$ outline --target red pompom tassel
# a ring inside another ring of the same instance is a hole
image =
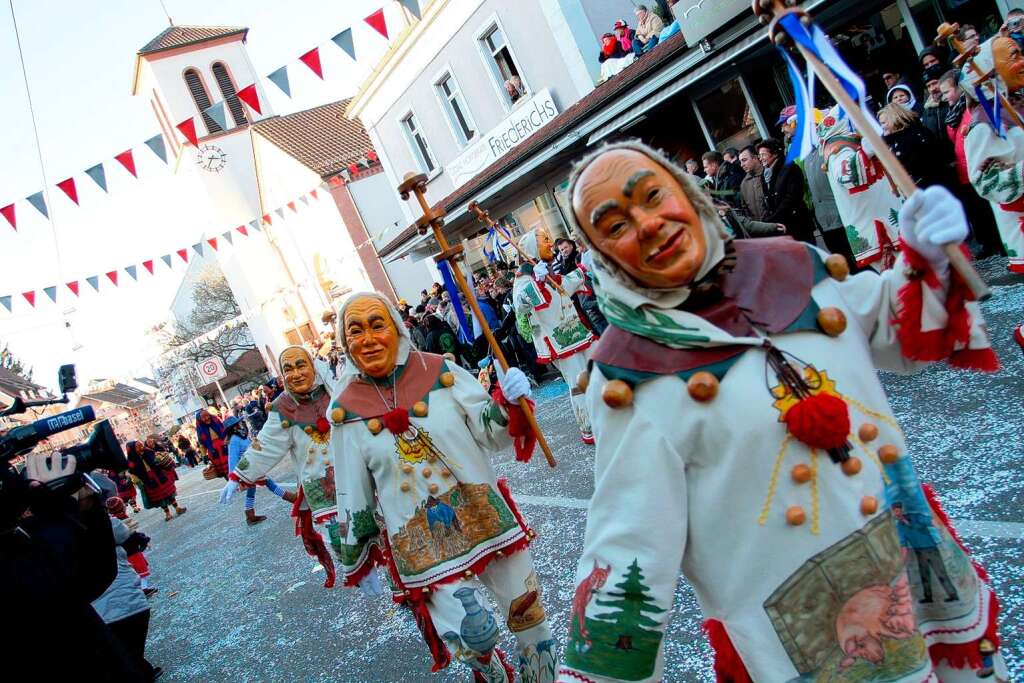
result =
[[[800,400],[787,411],[784,418],[790,433],[796,438],[808,446],[825,450],[840,448],[846,444],[850,429],[850,420],[848,408],[842,399],[834,395],[826,393],[819,393]]]
[[[409,429],[410,419],[407,410],[401,408],[397,408],[386,413],[382,417],[382,421],[385,427],[392,433],[396,435],[404,433]]]
[[[504,396],[500,386],[496,386],[492,392],[492,399],[506,409],[509,418],[508,433],[513,441],[515,459],[520,462],[530,462],[537,443],[537,438],[525,414],[519,405],[508,401]],[[529,406],[533,407],[533,402],[527,399]]]
[[[707,636],[711,647],[714,653],[714,668],[717,683],[753,683],[739,654],[732,643],[722,621],[711,619],[704,622],[703,629]]]
[[[330,429],[330,425],[326,418],[321,416],[317,419],[315,427],[317,432],[321,434],[326,434]]]

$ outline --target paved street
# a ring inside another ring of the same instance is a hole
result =
[[[458,669],[431,676],[428,658],[411,618],[384,598],[369,600],[356,591],[322,589],[323,572],[303,551],[284,503],[261,490],[257,509],[271,518],[253,529],[244,524],[240,496],[227,508],[216,504],[221,481],[208,482],[196,470],[183,472],[179,499],[190,508],[184,517],[165,524],[159,511],[143,512],[141,528],[154,539],[148,555],[160,593],[154,598],[148,653],[150,660],[165,669],[164,681],[373,681],[402,682],[466,680]],[[883,377],[908,438],[921,479],[934,483],[971,550],[989,570],[1003,603],[1004,650],[1014,679],[1024,679],[1024,451],[1021,440],[1024,356],[1011,339],[1012,327],[1024,317],[1024,286],[1004,275],[1002,261],[984,264],[997,296],[983,306],[1004,367],[999,374],[987,377],[935,367],[912,377]],[[581,550],[586,502],[592,490],[592,450],[579,444],[562,381],[546,383],[537,395],[539,418],[560,461],[558,470],[548,470],[539,456],[531,466],[513,462],[510,451],[499,458],[498,473],[508,477],[526,515],[539,533],[534,555],[553,629],[564,649],[575,562]],[[709,653],[699,632],[700,615],[688,585],[681,583],[667,641],[667,681],[712,681]],[[273,473],[280,482],[292,482],[294,478],[283,466]]]

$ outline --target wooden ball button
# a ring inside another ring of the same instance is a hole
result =
[[[446,479],[450,477],[451,476],[451,472],[446,468],[441,468],[440,473],[441,477]]]
[[[832,278],[838,281],[844,281],[848,276],[850,271],[848,262],[845,257],[839,254],[833,254],[825,259],[825,266],[827,271]]]
[[[898,448],[892,444],[888,444],[881,446],[878,450],[878,455],[880,460],[885,464],[893,464],[899,460],[900,456]]]
[[[429,493],[433,495],[438,493],[439,489],[438,485],[436,484],[429,484],[428,489]]]
[[[835,337],[840,335],[846,328],[847,323],[845,315],[839,308],[833,307],[827,307],[820,310],[817,315],[817,322],[822,331],[829,336]]]
[[[413,414],[418,417],[425,417],[428,413],[428,407],[426,403],[422,401],[417,401],[413,406]]]
[[[630,406],[633,402],[633,389],[625,382],[621,380],[611,380],[605,386],[602,391],[602,397],[604,401],[609,407],[617,409]]]
[[[453,373],[449,372],[443,372],[440,377],[440,382],[443,387],[450,387],[454,384],[455,380]]]
[[[400,490],[403,492],[409,492],[411,488],[411,484],[407,481],[403,481],[400,485]]]
[[[865,496],[861,499],[860,508],[863,515],[868,516],[876,513],[878,509],[878,500],[873,496]]]
[[[281,424],[284,429],[286,429],[290,428],[291,424],[291,422],[287,420],[282,420]]]
[[[422,476],[425,478],[430,478],[432,474],[432,470],[428,467],[424,467],[421,472]]]
[[[305,432],[308,436],[308,434],[312,434],[314,430],[313,426],[309,425],[308,425],[303,428],[304,433]]]
[[[805,464],[798,464],[793,467],[791,471],[791,477],[793,481],[799,484],[803,484],[809,482],[812,477],[812,472],[810,467]]]
[[[853,476],[859,473],[862,469],[862,461],[856,457],[850,457],[846,460],[842,462],[841,469],[847,476]]]
[[[589,385],[589,372],[585,370],[577,374],[576,383],[576,387],[582,392],[586,392],[587,388]]]
[[[798,506],[791,506],[786,511],[785,515],[787,523],[793,526],[799,526],[804,524],[806,520],[806,514],[802,507]]]
[[[331,421],[336,424],[341,424],[344,420],[346,415],[346,411],[341,408],[334,408],[331,413]]]
[[[690,397],[699,402],[706,402],[712,400],[717,394],[719,386],[719,381],[712,373],[705,371],[700,371],[691,376],[687,382],[687,389]]]
[[[372,434],[376,435],[380,433],[383,428],[383,424],[381,420],[377,418],[374,418],[367,421],[367,427]]]
[[[413,468],[411,464],[407,463],[403,463],[400,468],[401,468],[401,471],[405,474],[411,474],[413,470]]]
[[[866,423],[861,425],[858,431],[858,436],[861,441],[865,443],[869,443],[877,438],[879,433],[879,428],[875,425],[870,423]]]

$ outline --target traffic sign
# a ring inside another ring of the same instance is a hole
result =
[[[207,384],[225,378],[227,374],[226,370],[221,360],[215,357],[211,357],[197,363],[197,369],[202,380]]]

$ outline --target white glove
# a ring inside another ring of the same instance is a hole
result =
[[[520,397],[530,398],[531,394],[531,389],[529,380],[523,371],[515,367],[510,367],[499,380],[502,391],[506,399],[511,402],[517,402]]]
[[[864,153],[866,155],[869,157],[875,157],[876,153],[870,141],[867,137],[863,137],[861,141],[861,146]]]
[[[948,265],[948,258],[942,247],[948,243],[961,244],[968,236],[968,224],[962,205],[949,191],[939,185],[916,191],[904,204],[899,213],[899,221],[904,241],[930,263],[939,275],[944,275]]]
[[[546,262],[538,260],[533,268],[533,275],[536,281],[542,281],[546,278],[550,271]]]
[[[219,502],[222,504],[228,504],[233,496],[239,488],[239,483],[233,480],[229,480],[220,493]]]
[[[379,597],[385,593],[377,573],[374,569],[358,583],[360,589],[364,596],[369,597]]]

